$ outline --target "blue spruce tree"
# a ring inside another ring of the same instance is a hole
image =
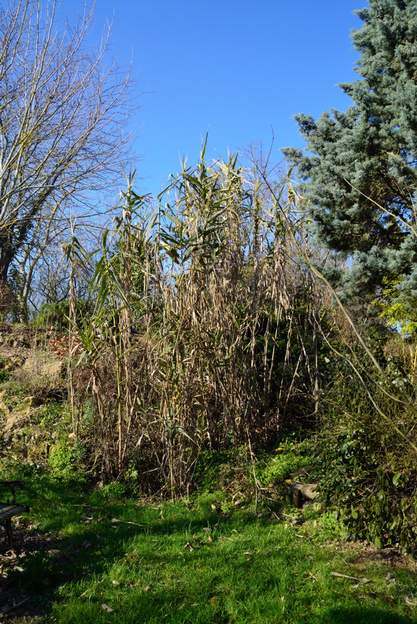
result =
[[[353,258],[352,269],[344,277],[346,291],[355,294],[390,292],[391,304],[401,302],[410,310],[417,305],[417,0],[370,0],[368,8],[357,11],[364,25],[353,34],[354,45],[361,54],[357,69],[360,79],[340,87],[352,98],[352,106],[345,112],[333,111],[325,113],[317,120],[305,115],[297,115],[299,127],[307,143],[307,152],[291,149],[284,150],[296,166],[305,184],[305,196],[320,238],[330,248],[346,253]]]

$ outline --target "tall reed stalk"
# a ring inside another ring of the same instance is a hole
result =
[[[285,219],[265,184],[240,167],[235,156],[227,162],[206,163],[204,149],[196,169],[184,168],[160,197],[155,210],[146,198],[134,193],[132,178],[122,198],[121,214],[112,232],[105,232],[91,287],[96,305],[90,319],[78,328],[83,348],[83,366],[89,376],[87,386],[94,402],[94,442],[96,461],[105,477],[119,477],[128,470],[135,470],[143,488],[168,490],[172,496],[188,490],[192,482],[195,464],[201,450],[233,447],[250,441],[250,449],[271,444],[285,427],[307,422],[317,417],[320,383],[317,360],[319,336],[315,329],[315,315],[319,313],[322,300],[288,229],[289,212]]]

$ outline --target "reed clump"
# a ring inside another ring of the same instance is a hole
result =
[[[206,164],[204,150],[196,168],[184,168],[159,198],[156,208],[148,198],[135,194],[132,179],[122,198],[121,213],[112,232],[104,233],[99,258],[95,258],[91,285],[92,311],[84,320],[75,315],[72,330],[83,350],[72,358],[74,393],[74,429],[85,432],[84,404],[94,406],[88,429],[93,467],[106,479],[133,473],[144,491],[165,491],[173,495],[187,492],[192,485],[196,462],[202,450],[228,449],[245,443],[251,449],[270,446],[287,427],[310,426],[318,416],[320,375],[319,358],[321,340],[316,321],[323,314],[324,298],[305,262],[303,223],[297,222],[292,199],[281,187],[279,201],[275,190],[238,164],[237,159]]]

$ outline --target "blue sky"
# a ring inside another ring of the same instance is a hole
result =
[[[225,157],[229,151],[243,150],[253,143],[270,144],[273,128],[275,139],[274,156],[277,161],[281,159],[279,147],[302,144],[293,116],[299,111],[316,115],[330,108],[346,108],[348,100],[336,83],[352,80],[357,55],[352,46],[350,32],[361,23],[352,11],[365,5],[365,0],[214,0],[210,2],[183,0],[96,0],[95,24],[90,37],[94,43],[107,22],[112,21],[112,34],[109,55],[122,67],[130,67],[134,82],[132,97],[137,108],[131,120],[139,191],[156,193],[165,185],[170,173],[178,170],[182,156],[194,162],[205,133],[209,134],[209,157]],[[83,8],[85,0],[61,0],[60,11],[72,20]]]

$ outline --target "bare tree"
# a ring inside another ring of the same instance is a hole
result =
[[[21,321],[28,321],[29,311],[37,311],[43,303],[58,302],[68,296],[68,288],[69,270],[62,247],[62,241],[68,236],[68,219],[55,220],[55,212],[53,209],[46,220],[38,220],[31,231],[30,241],[22,247],[9,272],[9,282],[14,293],[17,311]]]
[[[92,57],[88,52],[86,41],[92,13],[86,14],[74,28],[59,33],[56,26],[56,0],[16,0],[0,11],[0,306],[6,304],[10,270],[29,247],[32,256],[37,258],[41,250],[36,248],[38,241],[47,246],[50,234],[55,236],[57,230],[50,222],[66,219],[70,208],[76,212],[90,208],[98,191],[103,190],[119,175],[126,143],[123,130],[126,108],[127,80],[120,79],[114,70],[103,70],[104,41]]]

